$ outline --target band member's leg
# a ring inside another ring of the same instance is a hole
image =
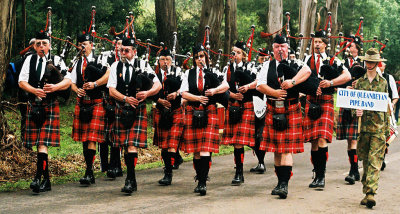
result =
[[[244,150],[243,145],[239,145],[237,143],[234,147],[234,161],[236,166],[236,170],[235,175],[232,181],[232,185],[239,185],[244,182],[243,171],[244,154]]]
[[[278,195],[283,199],[287,198],[288,190],[288,183],[292,175],[293,158],[291,153],[276,153],[275,151],[274,156],[275,168],[276,174],[278,178],[278,183],[276,187],[272,190],[271,194],[274,195]]]
[[[121,192],[126,192],[124,193],[130,194],[134,191],[137,191],[137,185],[135,173],[135,169],[138,157],[137,148],[133,146],[128,146],[127,151],[126,151],[124,156],[125,158],[125,163],[127,167],[127,176],[126,178],[124,187],[121,190]]]
[[[86,164],[86,169],[84,177],[80,179],[80,184],[85,185],[95,184],[95,179],[93,171],[93,165],[95,157],[96,151],[96,143],[94,142],[83,142],[83,152]]]
[[[327,142],[325,139],[319,138],[318,141],[313,141],[312,144],[311,158],[314,166],[315,176],[314,180],[310,183],[309,187],[312,188],[324,188],[325,186],[325,177],[326,165],[328,158],[328,149]]]
[[[47,147],[42,145],[41,145],[37,147],[37,169],[36,174],[33,180],[30,185],[30,187],[34,193],[39,193],[42,184],[48,183],[48,185],[50,185],[49,181],[43,182],[47,179],[45,177],[42,182],[41,184],[41,178],[45,173],[48,160],[48,154]],[[50,186],[50,190],[51,190],[51,186]],[[48,171],[47,174],[48,176]]]
[[[165,165],[164,173],[164,177],[160,180],[159,179],[159,184],[164,185],[171,185],[173,173],[172,170],[175,159],[175,149],[171,148],[167,149],[163,149],[161,153],[161,155]]]
[[[350,168],[349,174],[350,175],[346,176],[345,181],[349,182],[350,184],[354,184],[355,182],[360,180],[360,175],[358,169],[358,162],[357,149],[356,151],[357,145],[357,140],[348,140],[348,151],[347,149],[350,165],[351,165]]]

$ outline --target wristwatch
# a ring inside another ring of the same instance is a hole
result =
[[[330,83],[330,87],[334,86],[333,85],[333,80],[331,80]]]
[[[295,86],[296,82],[293,78],[292,83],[293,86],[294,84]]]
[[[98,87],[97,83],[95,81],[94,84],[94,88]]]
[[[124,104],[126,102],[126,98],[128,97],[124,96],[123,100]]]

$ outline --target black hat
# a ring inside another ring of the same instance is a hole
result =
[[[198,44],[193,47],[192,48],[193,55],[195,55],[200,52],[203,51],[205,51],[205,49],[203,45],[199,44]]]
[[[259,51],[261,54],[262,55],[268,55],[269,53],[268,49],[266,48],[260,48]]]
[[[326,38],[326,36],[327,36],[325,31],[321,29],[321,30],[315,32],[315,34],[314,38]]]
[[[237,41],[234,46],[235,47],[242,49],[244,51],[246,51],[246,43],[242,41]]]
[[[282,44],[287,43],[287,40],[285,35],[276,34],[275,38],[274,39],[273,43]]]
[[[358,45],[361,45],[361,38],[358,36],[353,36],[353,34],[350,38],[354,39],[353,40],[352,42]]]
[[[48,37],[47,33],[42,30],[38,32],[37,33],[35,39],[38,40],[45,40],[45,39],[49,40],[49,35]]]
[[[172,56],[171,51],[167,49],[163,49],[162,51],[161,49],[160,56]]]
[[[86,41],[92,41],[92,37],[91,35],[84,32],[80,35],[79,35],[77,39],[78,43],[82,43]]]
[[[131,46],[135,48],[136,48],[137,44],[136,46],[136,42],[135,38],[124,38],[122,42],[122,46]]]

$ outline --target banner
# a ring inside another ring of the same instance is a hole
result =
[[[336,106],[343,108],[358,109],[374,111],[387,112],[388,106],[388,100],[389,98],[388,93],[369,91],[360,90],[348,89],[339,88],[337,94]]]

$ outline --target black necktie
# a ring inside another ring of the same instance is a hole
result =
[[[41,58],[40,57],[39,61],[36,71],[36,76],[39,81],[40,81],[41,73],[42,69],[42,65],[43,59]]]
[[[129,68],[129,63],[125,63],[126,70],[125,75],[125,84],[128,85],[129,85],[130,81]]]

